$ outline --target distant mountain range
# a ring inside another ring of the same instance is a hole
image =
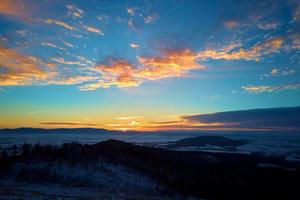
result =
[[[0,129],[0,133],[25,133],[23,134],[30,133],[34,133],[39,134],[44,133],[42,134],[48,133],[46,134],[57,133],[117,133],[120,131],[106,130],[108,129],[86,128],[64,128],[50,129],[36,128],[22,127],[24,128],[8,129]]]

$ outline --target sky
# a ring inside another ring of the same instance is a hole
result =
[[[229,0],[141,0],[137,1],[85,0],[0,0],[0,128],[33,127],[51,128],[64,127],[92,127],[119,130],[148,130],[189,129],[222,128],[227,121],[201,121],[190,120],[195,116],[210,113],[261,108],[288,107],[300,106],[300,0],[255,0],[251,1]]]

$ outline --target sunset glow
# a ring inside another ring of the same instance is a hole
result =
[[[207,122],[199,120],[191,121],[191,116],[235,110],[245,110],[259,108],[288,107],[300,106],[300,35],[299,31],[300,19],[300,4],[298,0],[284,1],[240,1],[236,0],[220,1],[177,1],[173,0],[153,1],[45,0],[0,0],[0,128],[34,127],[51,128],[91,127],[125,131],[130,130],[144,131],[165,130],[272,130],[282,127],[242,126],[242,122],[232,121],[219,121]]]

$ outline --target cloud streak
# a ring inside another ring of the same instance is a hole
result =
[[[226,48],[222,50],[207,49],[207,50],[199,52],[197,56],[198,56],[198,58],[206,60],[207,59],[214,59],[219,60],[217,59],[232,60],[252,60],[259,61],[262,57],[262,56],[270,54],[277,52],[282,47],[284,40],[280,37],[276,37],[278,38],[270,39],[259,44],[257,44],[253,46],[249,49],[240,48],[235,50],[229,49],[231,48]]]
[[[286,90],[293,90],[300,89],[300,83],[294,83],[290,84],[276,85],[268,86],[264,85],[254,86],[242,86],[242,89],[248,92],[256,94],[262,93],[266,93],[275,92]]]
[[[192,70],[200,70],[206,68],[197,62],[197,55],[193,52],[187,49],[182,49],[184,50],[168,51],[160,57],[137,57],[138,62],[139,63],[135,65],[125,60],[114,60],[110,61],[110,64],[101,64],[94,68],[102,74],[103,79],[97,83],[94,83],[81,87],[82,90],[94,90],[101,87],[104,88],[108,88],[112,86],[121,87],[133,87],[139,85],[145,81],[150,80],[156,80],[166,78],[170,78],[183,76],[187,73]]]
[[[65,22],[57,20],[52,19],[48,19],[44,22],[47,24],[53,24],[64,28],[70,30],[75,30],[75,27],[74,27],[70,25]]]
[[[89,126],[87,127],[96,126],[100,126],[97,124],[88,123],[72,122],[43,122],[41,123],[40,124],[40,125],[55,126]]]
[[[76,6],[71,4],[70,4],[66,5],[66,6],[72,16],[76,18],[83,18],[84,12],[83,10]]]
[[[49,78],[54,76],[56,74],[52,64],[50,63],[46,63],[42,62],[39,58],[25,55],[15,50],[6,47],[0,46],[0,85],[2,86],[25,85],[29,85],[33,84],[37,82],[44,81]]]
[[[104,34],[101,29],[95,27],[89,26],[84,26],[85,29],[89,32],[96,33],[96,34],[104,36]]]
[[[235,111],[223,112],[208,114],[204,114],[188,116],[182,116],[181,118],[189,122],[212,123],[222,123],[224,128],[256,129],[275,130],[290,130],[294,131],[296,130],[300,130],[300,107],[292,107],[288,108],[279,108],[261,109],[247,110]]]

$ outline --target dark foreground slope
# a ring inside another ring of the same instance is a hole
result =
[[[25,168],[17,173],[12,171],[16,165],[22,164],[28,166],[34,163],[43,163],[42,167],[47,163],[55,163],[60,165],[79,166],[86,168],[92,168],[96,165],[102,167],[106,165],[117,166],[121,166],[135,171],[151,182],[155,183],[152,188],[159,194],[164,193],[168,196],[168,194],[175,193],[185,196],[191,196],[208,199],[293,199],[297,196],[300,183],[300,170],[298,165],[287,161],[279,157],[264,157],[260,155],[251,155],[197,152],[188,152],[172,151],[155,148],[145,147],[114,140],[110,140],[92,145],[70,144],[65,144],[61,146],[41,145],[29,146],[31,145],[22,145],[21,154],[12,156],[2,156],[0,162],[2,179],[8,177],[12,177],[26,182],[31,181],[46,182],[63,182],[56,172],[52,174],[42,168]],[[88,188],[84,181],[81,183],[76,183],[76,178],[71,183]],[[145,181],[141,184],[149,184],[149,181]]]

